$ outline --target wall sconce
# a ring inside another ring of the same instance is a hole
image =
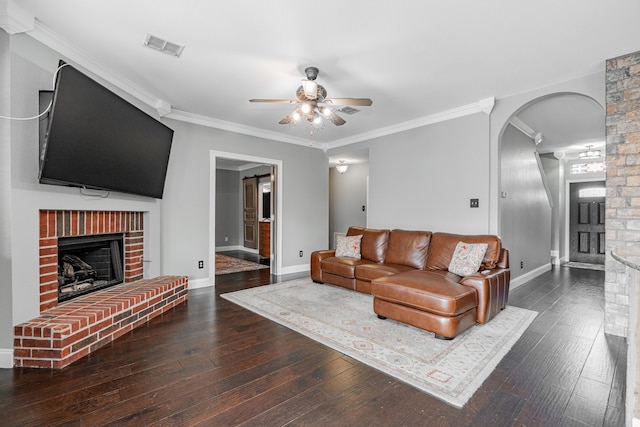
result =
[[[339,164],[336,167],[337,171],[341,174],[344,174],[347,170],[349,166],[346,163],[345,165],[345,160],[339,160]]]

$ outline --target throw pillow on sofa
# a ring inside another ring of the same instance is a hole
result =
[[[336,248],[335,257],[348,257],[357,259],[361,259],[361,245],[362,235],[351,236],[338,235],[336,238]]]
[[[484,243],[470,244],[462,242],[459,242],[456,247],[448,268],[449,271],[460,276],[466,276],[475,273],[479,270],[481,264],[488,247],[488,244]]]

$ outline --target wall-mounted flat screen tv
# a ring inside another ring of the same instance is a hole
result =
[[[156,198],[162,198],[173,136],[173,130],[71,66],[67,64],[58,70],[47,128],[40,155],[39,183],[122,192]]]

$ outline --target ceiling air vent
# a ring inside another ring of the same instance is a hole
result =
[[[173,43],[165,39],[149,34],[147,34],[144,43],[144,45],[148,47],[159,51],[175,57],[179,57],[184,49],[184,45]]]
[[[360,110],[357,109],[349,106],[345,106],[338,111],[340,112],[348,115],[352,115],[360,111]]]

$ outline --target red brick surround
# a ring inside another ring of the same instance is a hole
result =
[[[188,281],[187,277],[165,276],[120,285],[91,293],[74,299],[50,309],[31,321],[15,326],[14,331],[14,363],[15,367],[62,368],[81,358],[181,303],[187,300]]]
[[[100,234],[124,233],[124,283],[142,279],[143,275],[144,230],[143,221],[143,212],[97,211],[67,211],[41,210],[39,219],[40,295],[40,313],[58,305],[58,254],[57,250],[58,238],[62,237],[81,236]]]

